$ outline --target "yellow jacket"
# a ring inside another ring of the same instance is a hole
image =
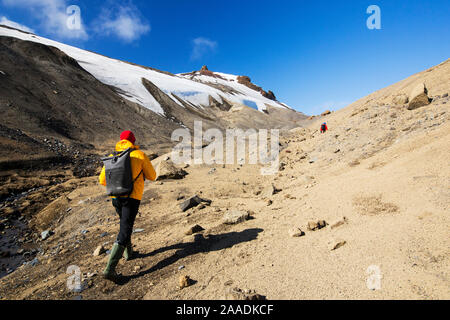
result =
[[[138,149],[140,147],[133,144],[127,140],[122,140],[116,144],[116,151],[119,152],[126,150],[129,148],[135,149],[130,153],[133,181],[140,173],[142,170],[142,173],[137,179],[134,183],[133,191],[129,197],[138,200],[142,200],[143,193],[144,189],[144,183],[145,179],[156,181],[156,173],[149,159],[145,154],[145,153]],[[106,187],[105,168],[104,166],[99,177],[99,183]]]

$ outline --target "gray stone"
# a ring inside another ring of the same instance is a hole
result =
[[[201,203],[205,203],[208,205],[210,205],[212,201],[211,200],[203,199],[196,195],[192,197],[180,204],[180,209],[184,212],[192,208],[197,206]]]
[[[27,264],[33,267],[38,265],[40,262],[38,258],[34,258],[34,259],[28,262]]]
[[[54,234],[52,231],[48,230],[44,231],[41,234],[41,239],[44,240],[48,239],[50,236]]]

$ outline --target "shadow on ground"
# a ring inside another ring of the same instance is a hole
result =
[[[194,241],[186,243],[181,243],[161,248],[146,254],[140,254],[135,258],[144,258],[153,256],[166,251],[178,249],[174,254],[166,258],[150,268],[134,275],[128,276],[123,276],[121,280],[116,283],[120,285],[123,285],[134,279],[140,278],[145,275],[162,269],[177,262],[179,260],[195,254],[217,251],[232,247],[237,244],[256,240],[259,233],[263,232],[265,230],[258,228],[254,228],[250,229],[247,229],[240,232],[232,232],[216,235],[203,236],[203,234],[195,234]]]

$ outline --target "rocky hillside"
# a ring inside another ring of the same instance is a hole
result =
[[[223,130],[230,128],[279,128],[287,130],[300,125],[305,121],[306,116],[272,99],[265,97],[266,92],[252,89],[236,81],[234,76],[216,73],[209,71],[206,79],[191,79],[155,69],[113,59],[4,26],[0,26],[0,110],[2,114],[0,121],[0,217],[15,218],[21,217],[26,221],[60,195],[77,187],[78,179],[97,174],[101,164],[98,158],[113,149],[121,130],[132,130],[137,135],[139,146],[153,158],[170,150],[174,144],[170,138],[173,131],[179,128],[192,129],[195,120],[203,121],[203,129],[216,128]],[[26,232],[26,223],[21,229],[21,234]]]
[[[77,143],[88,148],[108,145],[115,140],[118,132],[125,128],[134,130],[140,138],[140,144],[151,147],[155,151],[168,150],[171,145],[170,134],[174,129],[182,127],[192,128],[195,120],[203,120],[205,129],[212,127],[222,129],[241,125],[250,128],[293,128],[307,117],[279,102],[265,91],[249,87],[249,83],[242,84],[237,81],[238,77],[209,71],[202,79],[190,79],[151,68],[117,60],[7,27],[0,25],[0,94],[0,107],[4,115],[0,124],[5,129],[15,130],[21,135],[38,141],[28,148],[33,153],[41,153],[47,157],[48,150],[41,144],[44,138],[54,137],[68,143]],[[29,140],[8,139],[5,143],[29,145]],[[236,112],[236,108],[253,109]],[[11,161],[9,150],[0,155],[7,155]]]
[[[119,283],[106,282],[99,275],[108,258],[108,252],[118,231],[118,218],[95,177],[77,179],[58,185],[62,194],[28,221],[33,228],[3,255],[26,258],[27,262],[0,280],[0,297],[7,299],[258,299],[448,299],[450,282],[449,230],[450,168],[447,163],[450,141],[449,60],[442,64],[368,96],[339,111],[308,121],[305,126],[293,129],[282,136],[279,173],[273,176],[261,176],[257,165],[195,165],[176,168],[169,161],[170,155],[164,155],[154,160],[163,179],[147,184],[133,236],[134,248],[140,252],[137,259],[119,264],[118,271],[124,275]],[[80,293],[67,289],[67,267],[77,265],[82,273],[83,287]],[[21,219],[9,218],[1,222],[5,231],[20,227]],[[318,130],[321,122],[328,122],[329,131],[322,135]],[[181,170],[188,174],[170,176]],[[38,193],[30,192],[26,201]],[[33,251],[31,243],[37,244]]]

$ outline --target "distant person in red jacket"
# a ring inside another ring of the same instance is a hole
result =
[[[325,133],[328,129],[326,122],[325,124],[324,122],[321,126],[320,131],[321,133]]]

